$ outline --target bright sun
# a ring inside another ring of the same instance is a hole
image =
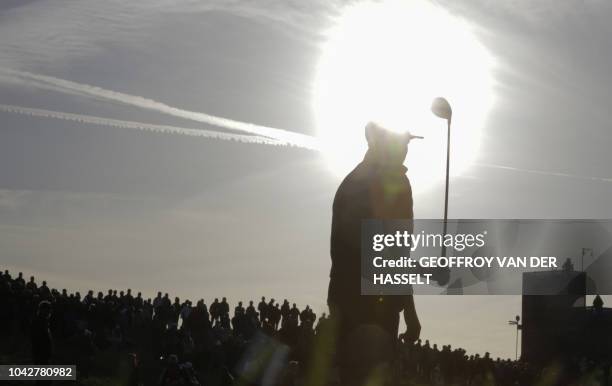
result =
[[[424,190],[444,178],[446,123],[431,113],[430,107],[433,97],[444,96],[452,104],[453,112],[451,175],[458,175],[472,163],[478,152],[482,128],[488,111],[492,103],[492,57],[472,33],[468,25],[437,6],[423,0],[388,1],[359,3],[346,9],[329,32],[318,67],[314,88],[314,106],[319,134],[331,171],[344,175],[362,159],[366,146],[363,129],[367,122],[373,120],[391,129],[425,136],[424,140],[415,140],[410,143],[407,164],[414,190]]]

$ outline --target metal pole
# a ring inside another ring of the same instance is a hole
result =
[[[515,360],[518,360],[518,341],[519,329],[519,325],[517,322],[516,332],[516,336],[515,353]]]
[[[593,258],[593,249],[589,247],[590,248],[582,248],[581,259],[581,271],[584,272],[584,259],[586,255],[587,255],[592,258]]]
[[[447,120],[447,147],[446,168],[445,191],[444,213],[443,234],[443,239],[447,232],[448,208],[449,183],[450,156],[450,137],[451,119],[450,116]],[[443,241],[442,252],[441,256],[446,257],[446,247]]]

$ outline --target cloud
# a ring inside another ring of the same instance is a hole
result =
[[[94,56],[103,52],[108,43],[120,41],[123,46],[137,47],[150,36],[151,31],[169,18],[183,14],[201,14],[203,18],[208,12],[224,12],[281,26],[285,32],[303,36],[316,35],[320,24],[326,20],[326,14],[336,14],[339,2],[328,2],[321,0],[304,3],[297,0],[253,2],[247,1],[225,1],[165,0],[131,1],[109,0],[102,1],[84,0],[76,2],[69,0],[48,0],[25,3],[20,6],[2,9],[0,4],[0,50],[3,54],[0,58],[0,65],[19,69],[55,66],[79,58]],[[192,36],[185,36],[181,39],[192,39]]]
[[[0,189],[0,210],[6,210],[13,211],[17,210],[23,206],[29,196],[30,191],[20,190],[14,190]]]
[[[584,16],[590,17],[612,10],[610,2],[605,0],[595,0],[587,2],[580,0],[541,0],[536,2],[527,0],[510,0],[494,2],[486,0],[479,0],[467,2],[460,2],[445,0],[440,0],[445,6],[459,12],[474,15],[478,15],[478,19],[495,19],[498,23],[502,21],[508,23],[539,28],[545,28],[551,25],[567,23],[571,19],[575,20]]]

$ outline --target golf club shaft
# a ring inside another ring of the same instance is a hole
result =
[[[447,232],[448,208],[449,181],[450,156],[450,138],[451,118],[447,118],[447,146],[446,169],[445,192],[444,212],[443,233],[443,239]],[[443,242],[441,256],[446,257],[446,247]]]

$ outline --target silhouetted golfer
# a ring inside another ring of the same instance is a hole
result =
[[[342,386],[360,386],[368,382],[379,385],[385,383],[385,375],[390,373],[388,366],[393,358],[395,344],[398,336],[399,312],[403,310],[407,326],[405,339],[413,341],[419,337],[420,327],[412,296],[360,296],[361,222],[366,219],[413,219],[413,206],[411,185],[406,175],[407,168],[403,165],[410,136],[390,132],[373,123],[369,123],[365,128],[368,150],[363,161],[344,179],[337,191],[333,205],[331,241],[331,257],[332,263],[328,295],[328,304],[338,332],[337,358]]]

